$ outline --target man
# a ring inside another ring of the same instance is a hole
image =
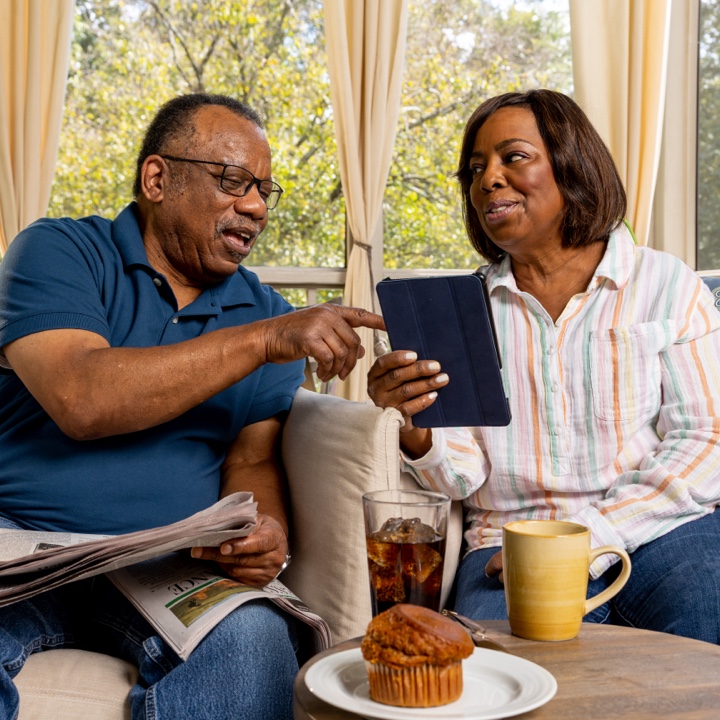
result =
[[[303,358],[315,357],[320,378],[346,377],[364,351],[352,327],[383,328],[381,317],[363,310],[329,305],[296,311],[240,265],[261,233],[282,191],[271,179],[271,151],[255,112],[228,97],[196,94],[171,99],[151,122],[138,158],[134,202],[112,222],[97,218],[40,220],[16,237],[0,267],[0,425],[0,526],[113,534],[162,525],[184,518],[237,490],[251,490],[259,506],[257,532],[219,547],[193,550],[195,557],[220,561],[230,576],[262,587],[279,573],[288,555],[287,521],[279,446],[283,420],[302,377]],[[178,719],[290,718],[296,642],[292,621],[269,603],[247,603],[218,625],[183,663],[105,577],[71,584],[0,610],[0,702],[8,719],[18,716],[18,696],[12,681],[29,653],[49,647],[80,646],[122,656],[138,664],[141,679],[131,694],[132,718]]]

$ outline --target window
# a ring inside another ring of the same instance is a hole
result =
[[[474,268],[481,261],[468,243],[462,220],[458,188],[454,177],[464,125],[475,108],[486,98],[508,91],[540,86],[569,93],[573,92],[568,0],[513,2],[509,0],[454,0],[450,2],[410,0],[405,73],[401,113],[384,207],[384,269],[431,269]]]
[[[337,162],[323,35],[321,0],[204,0],[200,3],[187,0],[78,0],[65,112],[56,175],[49,211],[49,216],[98,214],[113,218],[130,200],[136,154],[146,125],[162,103],[177,94],[198,91],[229,94],[252,105],[264,118],[273,153],[274,178],[286,190],[248,264],[293,267],[343,268],[345,264],[345,215]],[[290,294],[290,300],[303,305],[306,294]]]
[[[702,0],[700,10],[698,80],[697,208],[697,270],[720,269],[720,181],[720,0]]]
[[[337,161],[323,34],[322,0],[273,1],[175,0],[78,0],[66,105],[56,177],[49,212],[50,216],[100,214],[112,218],[131,198],[135,156],[144,129],[157,108],[175,94],[200,90],[231,94],[250,103],[264,116],[273,150],[274,178],[287,190],[247,264],[280,268],[320,268],[342,270],[345,265],[344,205]],[[469,114],[484,98],[503,90],[538,85],[570,90],[571,74],[567,2],[543,0],[513,3],[506,0],[466,0],[447,2],[411,0],[403,105],[384,211],[386,247],[384,262],[388,268],[438,268],[468,267],[478,263],[464,236],[453,174],[461,131]]]

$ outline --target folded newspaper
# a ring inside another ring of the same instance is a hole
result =
[[[207,632],[234,609],[248,601],[259,599],[271,600],[289,614],[306,623],[312,629],[314,652],[324,650],[331,645],[330,631],[326,622],[303,604],[301,600],[276,579],[261,589],[242,584],[226,576],[220,575],[216,566],[190,557],[186,554],[174,553],[110,572],[107,576],[130,600],[181,658],[186,659]]]
[[[227,496],[211,506],[183,520],[165,526],[114,536],[22,530],[0,530],[0,607],[28,598],[66,583],[117,569],[178,550],[198,546],[218,546],[229,539],[249,535],[256,527],[257,507],[250,492],[239,492]]]
[[[326,622],[303,604],[301,600],[277,580],[260,589],[245,585],[219,574],[217,566],[198,560],[177,551],[197,546],[215,547],[230,539],[249,535],[256,528],[257,506],[251,493],[240,492],[229,495],[206,509],[173,524],[127,534],[114,536],[4,529],[0,529],[0,607],[28,598],[66,583],[105,573],[184,660],[210,629],[235,608],[250,600],[267,598],[312,628],[315,652],[331,645],[330,631]]]

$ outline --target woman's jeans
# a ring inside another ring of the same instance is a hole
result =
[[[585,616],[585,622],[608,623],[670,633],[720,644],[720,509],[701,518],[688,522],[655,540],[644,545],[631,554],[632,570],[629,580],[622,590],[607,603]],[[507,619],[504,589],[497,577],[488,578],[485,574],[485,564],[500,548],[495,547],[474,551],[464,558],[456,576],[454,591],[456,612],[478,620]],[[588,597],[596,595],[607,587],[616,579],[622,565],[618,562],[601,576],[589,582]]]
[[[292,685],[298,669],[295,621],[269,601],[251,601],[239,607],[218,624],[197,646],[186,661],[182,661],[106,577],[99,576],[72,583],[0,609],[0,720],[15,720],[19,706],[18,693],[12,680],[32,652],[55,648],[70,647],[92,650],[123,658],[139,667],[139,681],[129,694],[133,720],[290,720],[292,716]]]

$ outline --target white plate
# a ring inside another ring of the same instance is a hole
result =
[[[359,648],[332,654],[316,662],[306,673],[305,681],[310,691],[327,703],[369,718],[379,718],[385,720],[401,720],[420,718],[451,720],[495,720],[527,712],[544,704],[555,695],[557,688],[556,680],[547,670],[527,660],[505,653],[482,648],[475,648],[473,655],[463,661],[463,692],[459,700],[447,705],[430,708],[401,708],[375,702],[370,699],[368,678],[361,652]]]

